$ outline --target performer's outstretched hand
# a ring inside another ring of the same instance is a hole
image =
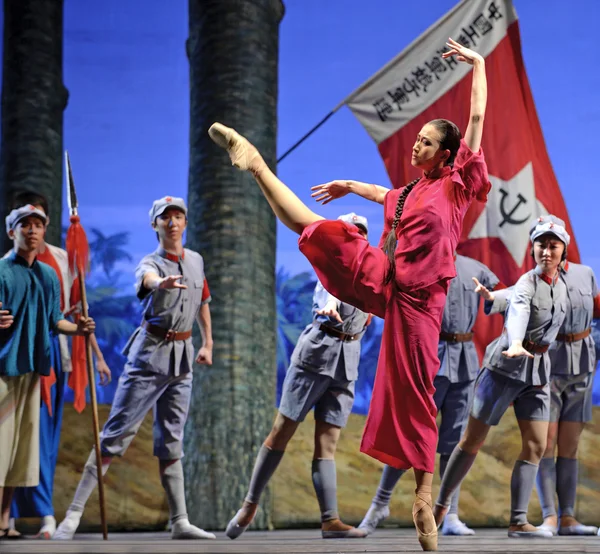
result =
[[[478,294],[483,298],[488,301],[494,301],[495,297],[493,293],[486,287],[479,282],[477,278],[473,277],[472,279],[476,286],[475,291]]]
[[[0,329],[7,329],[13,324],[14,320],[14,316],[11,315],[9,310],[0,310]],[[2,302],[0,302],[0,308],[2,308]]]
[[[176,275],[172,276],[168,276],[161,279],[158,284],[158,289],[173,289],[177,288],[182,289],[187,289],[187,285],[185,285],[179,282],[183,277],[183,275]]]
[[[196,363],[203,365],[212,365],[212,349],[204,346],[199,350],[196,360]]]
[[[345,180],[335,180],[330,182],[312,187],[311,190],[314,191],[311,195],[315,200],[323,205],[327,204],[335,199],[340,198],[350,193],[350,185],[351,181]]]
[[[508,358],[526,357],[530,358],[534,358],[534,355],[524,348],[521,341],[513,341],[513,342],[508,349],[502,352],[502,355]]]
[[[104,359],[98,360],[97,358],[96,363],[96,369],[100,377],[100,384],[103,386],[107,385],[111,382],[112,378],[111,370],[106,363]]]
[[[446,46],[449,50],[442,54],[442,58],[447,58],[455,55],[458,61],[467,63],[473,65],[477,61],[483,61],[483,57],[476,52],[462,45],[451,38],[449,38]]]

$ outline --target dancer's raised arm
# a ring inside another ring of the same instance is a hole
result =
[[[356,194],[368,200],[383,204],[385,196],[390,189],[382,186],[351,180],[335,180],[330,182],[312,187],[313,192],[311,196],[318,202],[324,205],[334,200],[342,197],[350,193]]]
[[[478,152],[481,145],[484,119],[487,101],[487,84],[484,60],[482,56],[470,49],[463,46],[457,42],[450,38],[446,46],[450,49],[441,56],[447,58],[453,56],[459,61],[473,65],[473,71],[469,122],[464,137],[465,142],[472,152]]]

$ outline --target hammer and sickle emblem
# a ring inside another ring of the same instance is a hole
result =
[[[518,193],[517,196],[517,202],[508,212],[505,204],[509,194],[506,190],[500,188],[499,191],[502,196],[500,203],[500,211],[502,218],[502,220],[499,225],[500,228],[506,223],[513,225],[519,225],[526,222],[529,219],[530,215],[528,215],[522,219],[514,219],[513,215],[517,211],[521,204],[527,204],[527,199],[522,194]]]

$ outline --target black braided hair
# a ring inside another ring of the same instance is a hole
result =
[[[387,254],[389,262],[389,266],[384,279],[384,285],[390,283],[395,277],[395,251],[397,243],[396,230],[400,222],[404,207],[405,202],[408,195],[417,183],[419,182],[420,178],[417,178],[405,186],[400,193],[396,207],[391,229],[386,238],[383,247],[383,251]]]

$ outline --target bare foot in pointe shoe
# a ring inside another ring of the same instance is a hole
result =
[[[413,521],[415,525],[419,542],[424,551],[437,551],[438,531],[436,521],[434,517],[431,505],[431,497],[429,494],[417,493],[413,507]]]
[[[222,148],[227,150],[233,165],[242,170],[248,170],[255,174],[261,170],[265,165],[265,163],[257,149],[244,137],[231,128],[219,123],[215,123],[209,128],[208,132],[211,139]]]

